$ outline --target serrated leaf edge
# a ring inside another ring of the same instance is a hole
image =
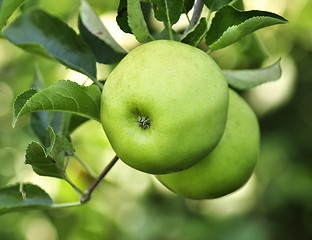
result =
[[[278,24],[284,24],[288,22],[288,20],[284,18],[283,17],[271,12],[258,10],[253,10],[245,11],[234,8],[233,6],[226,5],[221,8],[217,11],[221,11],[223,8],[227,8],[229,7],[238,12],[246,14],[253,12],[255,12],[263,14],[263,15],[251,17],[252,18],[247,18],[245,21],[241,22],[238,24],[234,24],[226,29],[219,38],[215,40],[212,44],[208,45],[210,49],[215,50],[226,47],[228,45],[214,49],[213,46],[214,45],[215,45],[223,38],[225,34],[227,34],[229,29],[231,29],[239,27],[239,26],[244,24],[249,21],[254,20],[254,18],[261,18],[263,17],[276,20],[276,21],[280,21],[273,24],[268,25],[267,27],[272,26]],[[239,40],[245,36],[247,35],[245,35],[238,38],[234,41],[231,44]],[[274,15],[277,17],[275,19],[274,17],[265,15],[265,14]],[[212,19],[212,24],[211,22],[210,28],[211,28],[215,19]],[[261,29],[262,28],[258,28],[258,29],[252,31],[251,33]],[[208,28],[207,34],[208,34],[210,29],[209,30]]]
[[[24,105],[20,110],[17,115],[15,115],[15,111],[14,109],[13,121],[12,125],[15,126],[17,120],[20,116],[24,115],[23,110],[29,106],[28,104],[35,95],[39,93],[41,94],[46,91],[50,90],[51,88],[55,87],[55,84],[59,82],[70,82],[74,84],[77,84],[75,85],[82,88],[86,88],[97,87],[93,85],[87,86],[83,86],[78,84],[78,83],[68,80],[61,80],[38,92],[33,88],[31,88],[19,95],[15,98],[14,104],[15,106],[15,103],[21,96],[27,92],[32,90],[36,92],[26,101]],[[74,112],[67,110],[58,110],[52,109],[50,110],[40,110],[43,111],[59,111],[72,113],[98,121],[100,121],[100,119],[93,118],[92,116],[83,114],[79,112]],[[98,105],[98,103],[94,101],[94,99],[87,91],[83,92],[89,97],[90,97],[100,111],[100,105]],[[79,104],[77,104],[77,109],[79,109]],[[32,111],[28,113],[35,112],[33,111]],[[62,97],[67,97],[62,95]],[[74,98],[73,100],[76,102],[76,101]],[[53,103],[50,104],[53,105]]]
[[[37,163],[36,162],[36,166],[33,166],[33,164],[29,163],[27,160],[27,155],[30,148],[33,144],[39,145],[42,150],[46,158],[50,158],[54,160],[49,164],[54,164],[59,172],[60,176],[60,177],[57,178],[64,178],[61,176],[63,176],[62,172],[57,164],[57,163],[52,157],[47,154],[46,150],[42,145],[42,144],[36,141],[32,141],[27,147],[26,150],[25,159],[24,163],[27,164],[31,165],[32,169],[37,173],[38,172],[34,169],[40,169],[37,166],[41,166],[39,165],[45,166],[48,164],[46,163],[41,163],[43,164]],[[40,174],[40,176],[50,176],[52,175],[48,173],[50,172],[45,172],[48,174],[44,175]],[[40,171],[40,172],[44,172],[41,168]]]
[[[242,72],[242,73],[251,71],[252,70],[256,70],[263,71],[277,67],[279,70],[279,71],[278,75],[273,78],[270,79],[265,81],[261,81],[260,83],[254,84],[254,82],[247,87],[243,88],[239,87],[238,86],[234,84],[226,78],[228,82],[229,85],[234,88],[243,91],[248,90],[255,87],[259,86],[266,83],[279,80],[282,74],[282,70],[280,65],[281,61],[281,58],[279,58],[276,62],[269,66],[263,68],[257,69],[251,69],[233,70],[222,70],[223,74],[226,76],[228,72],[229,74],[232,72]]]

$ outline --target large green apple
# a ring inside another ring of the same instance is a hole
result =
[[[113,149],[123,162],[138,170],[150,173],[158,174],[174,172],[190,167],[209,153],[220,140],[225,128],[228,106],[228,85],[220,69],[213,59],[199,49],[179,42],[166,40],[159,40],[141,45],[130,52],[116,67],[111,73],[105,83],[102,95],[101,110],[101,120],[104,130]]]
[[[258,122],[253,110],[249,106],[236,92],[230,89],[229,107],[228,118],[225,131],[221,140],[214,150],[198,163],[190,168],[180,172],[162,175],[157,175],[156,178],[169,189],[177,194],[187,198],[198,199],[207,199],[220,197],[230,193],[236,190],[242,186],[247,182],[253,171],[259,152],[259,146],[260,136]]]

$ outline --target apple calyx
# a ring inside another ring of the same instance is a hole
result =
[[[151,124],[150,121],[150,120],[148,116],[141,116],[140,114],[139,119],[137,122],[139,124],[139,128],[140,127],[143,129],[149,128]]]

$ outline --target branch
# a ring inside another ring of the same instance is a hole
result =
[[[190,31],[192,27],[196,25],[198,21],[202,11],[204,3],[203,4],[203,0],[197,0],[194,5],[194,9],[190,24],[189,25],[185,30],[183,34],[184,37],[189,31]]]
[[[92,185],[86,190],[81,198],[80,202],[82,203],[86,203],[87,202],[91,199],[91,195],[94,190],[101,181],[107,174],[117,161],[120,158],[116,155],[105,168],[98,178],[94,181]]]

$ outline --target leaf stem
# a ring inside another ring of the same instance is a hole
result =
[[[206,55],[207,53],[208,55],[212,52],[214,51],[212,49],[208,49],[208,51],[206,51]]]
[[[150,32],[148,35],[148,37],[153,41],[157,40],[151,35],[151,34]]]
[[[204,5],[203,0],[197,0],[194,5],[194,9],[190,24],[189,25],[185,30],[183,34],[184,37],[189,31],[190,31],[192,27],[196,25],[198,21],[202,11]]]
[[[167,18],[168,26],[167,26],[168,28],[170,40],[174,40],[172,31],[172,27],[169,14],[169,10],[167,1],[169,0],[165,0],[165,5]]]
[[[104,84],[103,84],[96,79],[92,79],[93,82],[102,90],[104,86]]]
[[[74,153],[73,156],[87,171],[90,175],[92,177],[95,179],[97,178],[97,174],[81,159],[78,155]]]
[[[81,202],[72,202],[68,203],[55,203],[48,207],[53,208],[62,208],[73,207],[81,205]]]
[[[70,184],[73,189],[81,196],[83,196],[84,192],[83,190],[82,190],[71,181],[67,175],[66,172],[63,172],[63,179]]]
[[[85,191],[81,197],[80,203],[85,203],[87,202],[91,199],[91,195],[94,190],[101,181],[107,174],[115,164],[118,160],[120,158],[116,155],[109,163],[105,168],[98,178],[93,182],[89,188]]]
[[[187,13],[185,13],[187,20],[190,26],[193,27],[191,21],[191,20]]]
[[[227,5],[233,6],[238,0],[233,0]]]

